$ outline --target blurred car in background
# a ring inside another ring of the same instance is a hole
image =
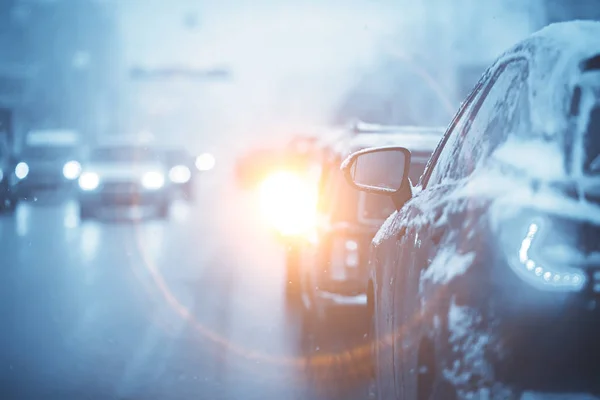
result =
[[[90,149],[78,181],[78,196],[80,207],[80,219],[87,219],[92,217],[103,208],[113,208],[121,206],[133,207],[137,210],[150,208],[154,209],[160,218],[168,218],[171,200],[170,185],[168,178],[169,166],[164,159],[164,154],[161,150],[142,143],[124,141],[123,143],[115,143],[98,145]]]
[[[357,191],[347,183],[340,168],[341,162],[352,152],[375,146],[403,145],[411,149],[415,155],[410,166],[410,180],[416,183],[424,170],[428,160],[444,132],[444,128],[430,127],[391,126],[368,125],[364,124],[329,148],[322,164],[318,198],[317,225],[313,236],[304,241],[298,241],[296,265],[289,265],[290,270],[296,267],[303,314],[303,334],[318,334],[320,329],[330,326],[327,316],[334,309],[353,307],[365,311],[367,303],[368,262],[371,240],[385,219],[395,211],[395,206],[389,197]],[[374,164],[373,168],[382,168]]]
[[[40,190],[59,190],[72,191],[81,172],[81,149],[80,136],[77,131],[67,130],[40,130],[29,132],[25,137],[24,144],[18,156],[18,161],[15,167],[15,174],[18,179],[18,193],[20,198],[30,198]]]
[[[195,163],[196,159],[184,149],[176,148],[170,148],[165,150],[164,149],[165,158],[165,162],[168,169],[168,178],[174,195],[180,195],[186,200],[192,202],[195,200],[195,183],[198,173]]]
[[[16,191],[17,178],[15,175],[15,165],[14,158],[8,146],[4,140],[0,140],[0,211],[14,211],[18,202],[18,197]]]

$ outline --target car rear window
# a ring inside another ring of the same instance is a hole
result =
[[[22,157],[27,159],[34,160],[61,160],[67,157],[72,156],[75,151],[74,147],[52,146],[29,146],[24,148],[21,154]]]
[[[92,161],[127,162],[150,162],[159,161],[161,158],[157,152],[151,149],[143,147],[110,147],[105,148],[100,148],[93,150],[90,157]]]

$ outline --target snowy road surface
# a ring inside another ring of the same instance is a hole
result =
[[[282,290],[283,271],[281,250],[257,224],[257,216],[249,211],[251,204],[248,197],[207,179],[198,189],[199,199],[196,205],[173,204],[171,221],[147,221],[131,223],[115,220],[78,222],[76,203],[46,200],[20,205],[14,216],[0,215],[0,314],[3,318],[0,346],[0,398],[5,399],[117,399],[121,400],[218,399],[365,399],[365,385],[351,356],[331,357],[331,367],[321,365],[318,370],[303,366],[298,317],[286,307]],[[362,339],[362,332],[341,341],[334,341],[336,352],[350,348]]]

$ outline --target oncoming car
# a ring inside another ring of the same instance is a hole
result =
[[[38,130],[26,133],[24,145],[18,155],[18,161],[15,167],[15,173],[18,180],[18,192],[21,198],[30,198],[38,192],[45,189],[56,190],[72,190],[81,170],[81,148],[80,137],[77,132],[69,130]]]
[[[368,302],[372,317],[371,338],[376,386],[379,399],[539,398],[558,393],[569,399],[579,394],[600,396],[600,272],[600,48],[600,22],[569,22],[549,26],[509,50],[488,69],[460,109],[431,158],[416,191],[408,181],[410,150],[399,147],[369,149],[352,155],[341,166],[352,184],[363,191],[389,195],[399,210],[388,218],[373,240],[369,277]],[[368,167],[383,160],[391,166],[382,171]]]
[[[445,130],[437,127],[385,126],[373,126],[350,135],[338,141],[327,151],[321,167],[321,177],[318,208],[318,222],[314,236],[299,249],[299,275],[303,312],[303,333],[317,335],[322,329],[331,326],[331,312],[344,308],[350,311],[364,311],[366,306],[367,270],[371,240],[385,219],[396,209],[388,196],[359,192],[347,184],[339,167],[342,160],[354,151],[379,145],[403,145],[411,149],[415,155],[410,166],[410,177],[413,182],[418,181],[431,154]],[[387,165],[374,165],[370,168],[385,168]]]
[[[91,149],[78,181],[79,191],[80,215],[81,219],[86,219],[91,217],[103,207],[114,207],[118,206],[154,208],[160,218],[168,218],[170,199],[167,165],[160,150],[145,145],[129,144],[117,144],[101,145]]]

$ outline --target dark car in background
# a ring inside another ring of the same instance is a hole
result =
[[[168,169],[168,177],[172,190],[177,193],[173,195],[180,195],[186,200],[192,202],[195,200],[195,184],[198,174],[198,170],[195,166],[196,159],[184,149],[176,148],[169,148],[164,151],[165,162]]]
[[[142,211],[149,208],[154,210],[160,218],[168,218],[171,200],[170,185],[168,178],[169,169],[162,151],[147,144],[124,141],[126,142],[98,145],[91,149],[83,165],[83,169],[78,181],[78,198],[80,206],[80,219],[89,219],[103,209],[113,209],[120,207]]]
[[[403,147],[370,149],[353,154],[342,166],[353,185],[366,192],[389,195],[399,211],[386,220],[373,241],[367,298],[372,319],[371,340],[378,399],[432,399],[481,398],[508,399],[541,398],[591,398],[600,394],[600,310],[597,305],[600,294],[600,56],[600,23],[580,21],[551,25],[504,53],[487,71],[462,106],[435,151],[416,190],[409,181],[410,150]]]
[[[396,208],[388,196],[359,192],[348,185],[339,167],[343,159],[354,151],[380,145],[403,145],[413,149],[416,155],[411,165],[410,176],[413,181],[418,181],[432,152],[444,132],[444,128],[426,127],[363,125],[359,129],[334,143],[325,153],[321,170],[317,224],[315,235],[298,250],[300,294],[303,313],[304,334],[318,334],[321,328],[327,329],[336,320],[330,318],[331,312],[341,308],[354,308],[365,311],[367,302],[366,296],[370,242],[382,223]]]
[[[5,141],[0,140],[0,212],[5,211],[14,211],[18,202],[18,197],[16,191],[16,185],[18,180],[15,174],[15,164],[13,155],[10,151]]]
[[[18,193],[21,198],[31,198],[39,192],[44,190],[65,191],[69,192],[73,189],[81,171],[81,148],[80,137],[77,132],[69,130],[40,130],[30,132],[25,136],[25,140],[21,150],[17,155],[18,161],[15,167],[15,173],[18,180]]]

